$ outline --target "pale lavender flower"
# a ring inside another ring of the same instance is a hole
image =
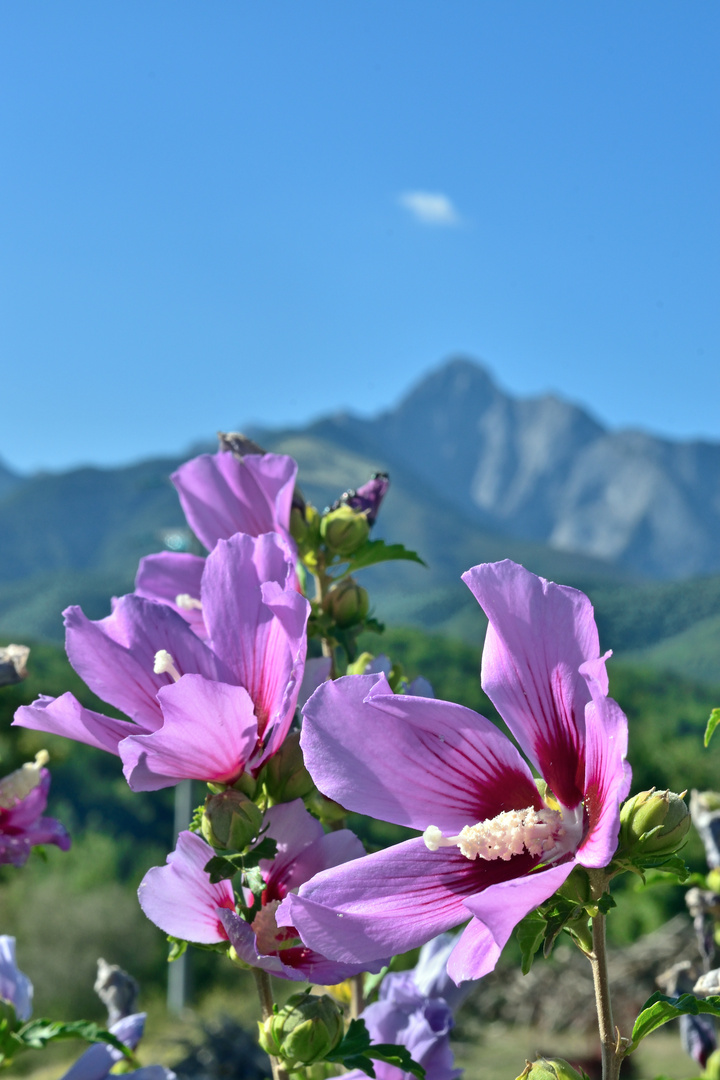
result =
[[[451,955],[448,970],[455,982],[477,978],[491,970],[517,922],[561,887],[576,864],[599,868],[609,864],[617,845],[620,804],[630,788],[630,770],[626,762],[627,720],[608,693],[608,684],[591,605],[583,593],[547,582],[509,561],[474,567],[463,577],[489,618],[482,665],[482,685],[548,787],[545,798],[515,746],[490,722],[470,710],[451,703],[391,693],[384,676],[351,676],[321,686],[305,707],[302,743],[307,766],[320,791],[349,810],[423,831],[423,836],[318,875],[282,904],[276,919],[295,925],[308,945],[344,962],[369,962],[380,956],[403,952],[470,918]]]
[[[278,928],[274,913],[284,896],[318,871],[364,854],[360,841],[346,829],[325,835],[320,824],[304,808],[301,800],[272,807],[265,815],[264,834],[276,840],[279,848],[274,859],[261,861],[260,868],[265,885],[260,904],[251,908],[252,922],[236,912],[236,901],[231,883],[225,880],[213,885],[204,868],[215,852],[200,836],[187,831],[180,834],[176,850],[169,855],[166,867],[154,867],[145,875],[138,892],[141,907],[149,919],[171,936],[202,944],[230,941],[242,961],[282,978],[333,984],[365,969],[364,965],[336,963],[305,947],[293,927]]]
[[[249,454],[240,459],[230,452],[200,455],[182,466],[171,476],[189,525],[208,550],[212,550],[219,540],[226,539],[239,532],[257,537],[264,533],[278,532],[293,553],[295,548],[289,533],[289,524],[297,467],[293,459],[285,455],[269,454]]]
[[[283,741],[293,719],[305,662],[308,603],[293,587],[294,569],[282,540],[273,533],[255,538],[240,534],[219,542],[204,564],[200,598],[209,641],[203,642],[171,607],[133,595],[122,597],[108,618],[93,623],[76,607],[65,611],[67,653],[75,669],[97,695],[128,715],[132,720],[116,720],[84,708],[70,693],[57,699],[43,698],[17,711],[14,724],[64,735],[120,755],[127,781],[133,790],[156,790],[187,778],[231,784],[247,769],[256,773]]]
[[[22,866],[28,859],[32,847],[50,843],[65,851],[71,847],[71,839],[65,827],[54,818],[41,816],[46,808],[51,779],[50,774],[44,766],[48,759],[47,751],[42,751],[37,754],[34,762],[26,764],[0,780],[0,863]]]
[[[33,987],[29,978],[17,968],[15,949],[15,937],[6,935],[0,935],[0,999],[12,1003],[17,1016],[23,1022],[28,1020],[32,1013]]]
[[[61,1080],[105,1080],[115,1074],[110,1071],[124,1058],[120,1051],[106,1043],[96,1043],[89,1047],[61,1078]],[[110,1027],[109,1031],[133,1051],[143,1035],[146,1013],[136,1013],[123,1018]],[[159,1065],[152,1065],[121,1074],[128,1080],[176,1080],[176,1074],[171,1070]]]

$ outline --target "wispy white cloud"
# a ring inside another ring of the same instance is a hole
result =
[[[441,193],[422,191],[409,191],[400,194],[398,201],[403,208],[409,211],[416,220],[425,225],[440,226],[455,226],[461,224],[461,218],[449,197]]]

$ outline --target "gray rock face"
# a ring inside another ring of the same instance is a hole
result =
[[[638,431],[609,431],[586,411],[553,396],[518,400],[504,393],[481,366],[467,359],[453,359],[428,376],[394,409],[370,421],[341,415],[315,426],[326,436],[350,448],[380,451],[391,469],[393,460],[412,470],[422,482],[487,528],[516,537],[545,543],[556,549],[598,557],[652,577],[678,578],[720,571],[720,444],[705,442],[675,442]]]

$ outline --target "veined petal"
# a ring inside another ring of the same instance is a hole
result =
[[[620,823],[620,805],[628,795],[631,783],[631,769],[626,760],[628,741],[628,719],[614,700],[605,696],[606,683],[605,666],[602,660],[582,666],[594,699],[586,708],[587,760],[585,786],[585,805],[589,821],[588,832],[578,851],[577,861],[586,867],[605,867],[611,860],[617,847]]]
[[[448,973],[456,983],[479,978],[493,970],[502,951],[514,928],[528,913],[546,900],[563,884],[575,865],[574,860],[550,868],[490,885],[483,893],[466,899],[464,905],[474,917],[461,936],[448,961]]]
[[[347,809],[420,830],[435,824],[444,831],[458,832],[461,828],[510,809],[539,808],[541,803],[529,769],[511,742],[489,721],[464,707],[440,700],[393,694],[384,675],[347,676],[321,685],[305,707],[301,742],[307,766],[320,790]],[[361,739],[363,749],[360,755],[357,740]]]
[[[255,705],[260,738],[267,742],[272,736],[272,747],[266,746],[266,756],[277,748],[292,720],[306,652],[306,624],[310,604],[292,587],[287,587],[294,571],[280,539],[276,534],[267,534],[256,538],[241,534],[219,543],[208,558],[202,584],[203,610],[213,648],[234,673],[237,681],[247,689]],[[281,732],[272,731],[278,725]]]
[[[240,460],[227,451],[211,455],[202,455],[184,464],[171,476],[190,526],[208,550],[212,550],[220,539],[228,539],[238,532],[254,536],[273,531],[281,531],[287,534],[297,466],[291,457],[276,454],[248,455]]]
[[[328,657],[306,658],[303,676],[297,700],[297,707],[302,709],[317,688],[329,679],[332,666],[332,658]]]
[[[42,696],[29,706],[22,706],[16,711],[13,725],[64,736],[117,755],[119,742],[130,734],[143,733],[145,729],[134,723],[105,716],[83,707],[71,693],[67,692],[58,698]]]
[[[290,894],[277,909],[277,925],[294,925],[307,945],[335,960],[352,963],[361,963],[404,952],[465,921],[469,916],[464,901],[496,882],[528,872],[537,861],[524,854],[505,861],[471,861],[452,848],[430,853],[422,839],[414,839],[319,874],[300,889],[299,895]]]
[[[271,860],[261,860],[260,868],[266,883],[263,901],[283,899],[289,891],[295,889],[321,871],[365,855],[363,844],[350,830],[344,829],[326,834],[318,821],[305,810],[302,799],[274,806],[266,812],[264,820],[268,835],[278,843],[277,855]]]
[[[536,765],[561,803],[572,808],[582,802],[585,768],[585,706],[591,698],[586,683],[579,670],[582,663],[599,658],[598,636],[591,603],[580,591],[545,581],[509,560],[476,566],[462,576],[489,618],[482,662],[482,685],[530,760]]]
[[[158,696],[164,719],[163,726],[152,734],[128,737],[119,747],[127,781],[132,790],[157,790],[185,779],[195,779],[207,782],[232,783],[244,770],[257,742],[257,721],[251,699],[243,687],[208,680],[199,675],[185,675],[177,682],[160,690]]]
[[[128,594],[118,601],[111,615],[99,621],[88,620],[79,607],[68,608],[65,612],[67,654],[74,668],[92,690],[100,697],[125,713],[149,731],[161,725],[162,716],[157,699],[157,690],[173,681],[169,674],[154,672],[155,654],[162,649],[170,652],[180,673],[200,673],[209,678],[232,683],[236,681],[231,672],[192,631],[184,620],[167,605]]]
[[[235,902],[232,887],[227,879],[212,885],[204,867],[214,855],[213,849],[199,836],[188,831],[182,831],[178,838],[176,849],[167,856],[167,866],[152,868],[144,877],[138,890],[139,902],[146,916],[167,934],[188,941],[208,944],[228,939],[219,914],[219,910],[227,909],[234,912]]]
[[[333,985],[368,969],[360,964],[341,964],[330,960],[303,945],[292,946],[277,953],[265,954],[258,952],[256,937],[251,926],[240,916],[230,911],[218,913],[231,943],[241,959],[252,966],[266,971],[278,977],[294,981],[311,982],[321,985]]]
[[[201,593],[201,580],[205,562],[204,558],[187,553],[166,551],[141,558],[135,582],[135,594],[147,599],[159,601],[168,605],[187,622],[198,636],[205,638],[207,634],[199,601]],[[188,605],[182,607],[177,604],[177,596],[187,596],[198,602],[198,606]]]

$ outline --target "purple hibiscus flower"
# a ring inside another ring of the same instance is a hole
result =
[[[199,456],[182,465],[171,477],[176,488],[189,525],[208,550],[212,550],[220,539],[227,539],[239,532],[255,536],[271,532],[279,533],[294,552],[294,545],[288,530],[297,469],[295,461],[286,455],[266,454],[249,454],[240,459],[227,451]]]
[[[292,722],[304,668],[308,603],[292,586],[293,567],[282,541],[273,533],[254,538],[243,534],[218,543],[204,565],[201,587],[203,611],[209,637],[205,644],[169,606],[132,595],[118,601],[110,617],[93,623],[77,607],[66,610],[66,646],[72,665],[96,694],[131,717],[131,721],[113,719],[85,708],[69,693],[57,699],[45,698],[19,709],[13,723],[67,736],[120,755],[126,777],[132,790],[155,790],[188,778],[232,784],[246,769],[255,773],[280,746]]]
[[[251,454],[239,459],[230,452],[220,452],[214,455],[202,455],[181,466],[172,477],[190,526],[206,547],[212,551],[219,541],[241,532],[256,538],[265,533],[276,533],[281,537],[294,564],[296,548],[288,530],[297,466],[293,459],[285,455]],[[187,553],[163,552],[141,558],[135,584],[135,594],[168,604],[187,621],[201,638],[208,637],[200,597],[205,558]]]
[[[340,961],[361,962],[410,949],[471,917],[451,956],[447,969],[456,982],[480,977],[492,969],[515,925],[561,886],[576,864],[590,868],[607,866],[617,846],[619,806],[629,789],[631,772],[626,762],[627,720],[611,698],[590,601],[578,591],[549,583],[510,561],[477,566],[462,576],[489,618],[482,665],[482,686],[548,787],[540,786],[514,745],[489,721],[468,709],[447,702],[391,694],[385,676],[352,676],[322,685],[306,705],[302,744],[307,765],[319,789],[348,809],[423,831],[424,835],[316,877],[283,903],[277,914],[278,923],[292,922],[309,945]]]
[[[304,946],[293,926],[277,927],[275,911],[287,893],[321,870],[358,857],[364,853],[360,841],[346,829],[325,835],[320,824],[303,808],[302,799],[268,809],[264,819],[265,834],[277,840],[278,850],[274,859],[260,861],[260,868],[265,886],[258,909],[251,908],[252,922],[236,912],[236,898],[228,880],[212,885],[204,868],[215,852],[200,836],[187,831],[180,834],[176,850],[169,855],[166,866],[153,868],[145,875],[138,892],[141,907],[147,916],[166,933],[184,940],[205,944],[229,941],[242,961],[285,979],[333,984],[366,969],[365,965],[332,962]]]
[[[56,819],[42,816],[46,808],[51,779],[49,771],[44,766],[48,759],[47,751],[39,751],[33,763],[27,763],[17,770],[0,780],[0,864],[24,865],[33,846],[51,843],[66,851],[71,847],[71,839],[65,827]]]

